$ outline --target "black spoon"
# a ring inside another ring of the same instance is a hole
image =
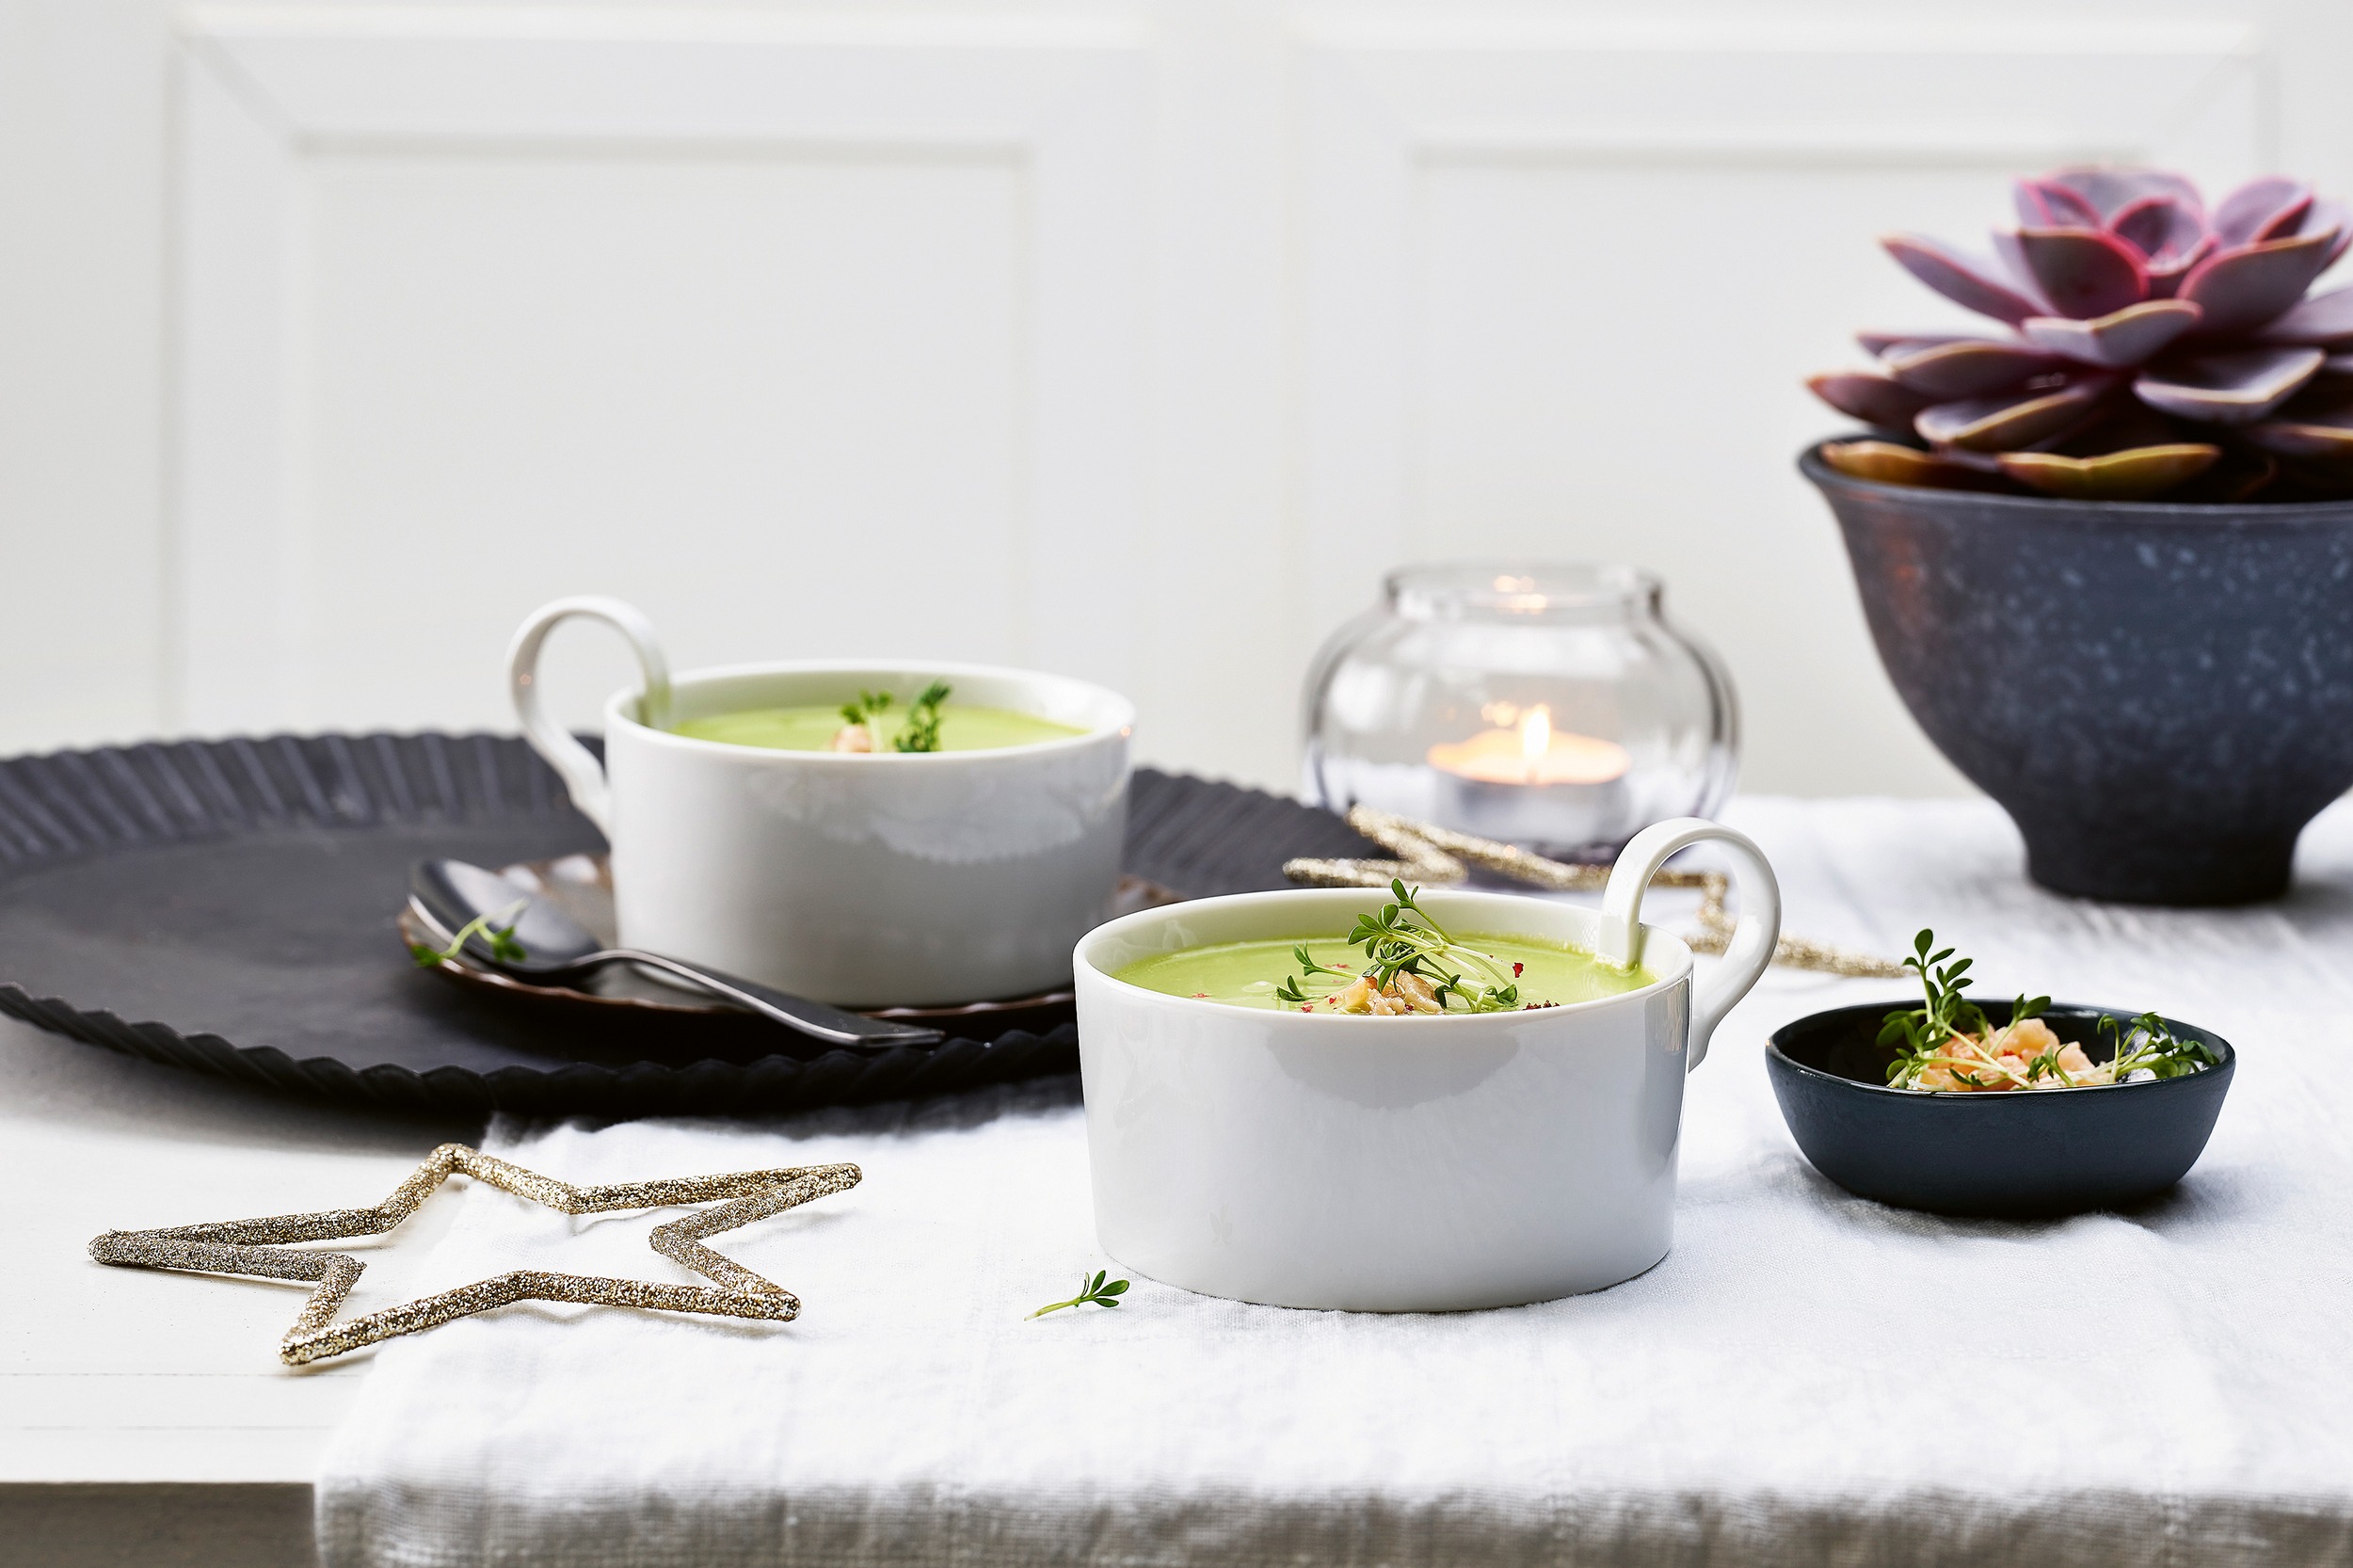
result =
[[[483,936],[470,933],[463,950],[469,961],[536,984],[558,985],[611,964],[626,964],[676,978],[810,1037],[839,1046],[872,1049],[936,1044],[945,1037],[938,1030],[867,1017],[680,960],[634,949],[601,947],[594,936],[551,904],[496,872],[456,859],[417,861],[411,871],[410,911],[444,947],[479,918],[499,930],[512,926],[513,941],[523,949],[520,958],[501,958]]]

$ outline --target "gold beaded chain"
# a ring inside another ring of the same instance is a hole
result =
[[[1351,808],[1345,820],[1360,834],[1390,851],[1395,860],[1300,857],[1285,862],[1285,876],[1305,886],[1386,888],[1393,879],[1447,886],[1466,880],[1472,864],[1519,882],[1554,890],[1598,891],[1607,886],[1610,867],[1560,862],[1512,844],[1484,839],[1360,805]],[[1858,978],[1900,978],[1908,972],[1899,962],[1798,936],[1782,936],[1771,962],[1785,967]],[[1701,889],[1698,928],[1686,941],[1697,952],[1721,953],[1726,950],[1737,923],[1724,905],[1729,881],[1721,872],[1660,872],[1655,885]]]

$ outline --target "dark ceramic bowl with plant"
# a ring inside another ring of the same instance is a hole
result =
[[[1816,1169],[1849,1192],[1894,1206],[1961,1216],[2031,1219],[2124,1207],[2153,1199],[2177,1184],[2199,1160],[2218,1116],[2236,1066],[2233,1046],[2213,1032],[2155,1015],[2022,998],[2008,1003],[1971,1004],[1964,997],[1966,962],[1929,952],[1925,932],[1914,961],[1927,981],[1927,1004],[1865,1003],[1813,1014],[1776,1031],[1768,1050],[1769,1077],[1794,1140]]]
[[[1974,257],[1912,235],[1882,243],[1932,289],[2009,327],[1989,334],[1864,333],[1874,368],[1813,377],[1818,395],[1874,429],[1866,438],[1819,443],[1800,461],[1837,515],[1881,663],[1929,739],[2019,824],[2034,879],[2063,893],[2125,902],[2223,905],[2283,892],[2301,826],[2353,782],[2353,288],[2305,294],[2353,238],[2346,209],[2284,179],[2251,182],[2208,212],[2187,180],[2153,170],[2073,168],[2018,184],[2022,229],[1995,235],[1998,256]]]

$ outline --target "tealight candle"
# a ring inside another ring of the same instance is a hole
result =
[[[1523,713],[1512,703],[1493,703],[1482,710],[1482,717],[1510,728],[1489,728],[1459,743],[1439,743],[1428,748],[1428,761],[1442,771],[1484,783],[1525,785],[1598,785],[1619,778],[1628,771],[1631,758],[1617,743],[1553,728],[1548,705],[1535,704]]]
[[[1439,782],[1441,818],[1481,836],[1566,849],[1600,840],[1625,808],[1625,779],[1632,764],[1627,750],[1614,742],[1554,728],[1548,704],[1535,704],[1524,710],[1511,703],[1490,703],[1481,712],[1493,726],[1463,741],[1433,744],[1425,754]]]

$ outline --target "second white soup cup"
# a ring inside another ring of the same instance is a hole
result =
[[[1388,895],[1355,888],[1278,891],[1204,900],[1130,914],[1087,935],[1074,963],[1090,1156],[1099,1243],[1113,1259],[1150,1277],[1203,1293],[1289,1306],[1392,1311],[1463,1309],[1525,1304],[1609,1287],[1649,1269],[1670,1250],[1684,1077],[1705,1056],[1712,1031],[1769,964],[1779,935],[1779,898],[1769,866],[1746,837],[1700,819],[1677,819],[1640,833],[1620,857],[1600,911],[1512,894],[1426,889],[1419,901],[1448,931],[1536,938],[1642,964],[1650,982],[1615,997],[1530,1011],[1390,1017],[1249,1008],[1150,991],[1116,978],[1141,959],[1213,943],[1341,936]],[[1701,840],[1721,840],[1736,869],[1742,915],[1721,968],[1695,990],[1691,952],[1674,934],[1639,923],[1642,889],[1670,855]]]

